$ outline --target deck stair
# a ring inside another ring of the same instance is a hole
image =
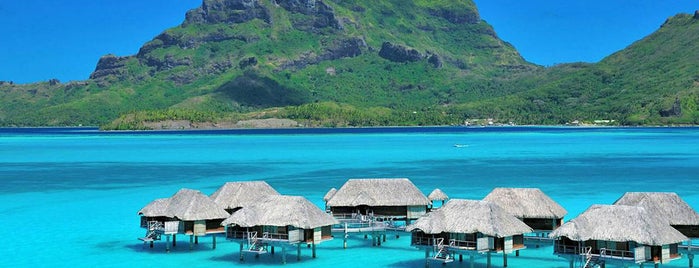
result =
[[[248,232],[248,244],[249,246],[247,250],[244,251],[258,254],[262,254],[267,253],[267,244],[259,240],[257,236],[257,232]]]
[[[445,263],[449,263],[454,261],[454,259],[452,255],[449,251],[447,246],[444,245],[444,238],[435,238],[435,242],[433,246],[433,252],[435,252],[434,256],[430,259],[437,261],[439,261]]]
[[[591,254],[592,248],[590,247],[585,247],[584,250],[583,255],[585,259],[585,263],[583,264],[582,268],[587,268],[602,267],[603,262],[605,261],[600,258],[600,256]]]
[[[164,234],[164,227],[162,222],[156,221],[148,221],[146,230],[147,228],[146,234],[143,238],[139,238],[139,240],[141,240],[145,242],[150,242],[154,241],[159,240],[161,239],[161,235]]]

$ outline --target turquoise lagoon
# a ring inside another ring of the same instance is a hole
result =
[[[265,180],[283,194],[304,196],[322,208],[322,197],[331,186],[338,188],[349,178],[408,177],[426,194],[439,187],[453,198],[482,199],[493,187],[539,187],[568,210],[567,221],[593,204],[610,204],[627,191],[675,191],[694,208],[699,208],[699,128],[564,128],[534,127],[460,128],[407,128],[169,132],[100,132],[93,129],[0,129],[0,212],[3,229],[1,267],[148,267],[155,266],[196,267],[281,267],[281,249],[274,255],[248,256],[244,262],[238,262],[238,245],[221,238],[215,251],[211,246],[211,238],[203,238],[190,252],[187,237],[178,237],[178,246],[166,254],[163,242],[150,249],[135,238],[145,235],[139,224],[138,210],[155,198],[168,197],[181,188],[194,188],[209,194],[228,180]],[[303,248],[301,260],[297,262],[295,249],[287,251],[288,267],[424,267],[424,252],[410,247],[409,235],[391,237],[380,247],[371,247],[371,241],[358,236],[351,238],[347,249],[342,249],[342,238],[319,245],[316,259],[311,258],[310,249]],[[509,267],[568,267],[568,262],[553,255],[551,246],[523,250],[520,257],[508,257]],[[662,267],[688,267],[685,257]],[[464,263],[450,263],[445,267],[470,267],[465,255]],[[501,255],[494,255],[494,267],[502,267]],[[476,257],[476,267],[485,267],[485,258]]]

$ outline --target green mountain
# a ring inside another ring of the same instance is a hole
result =
[[[529,122],[549,124],[559,124],[576,120],[615,120],[616,124],[628,125],[683,124],[699,124],[699,111],[697,107],[699,98],[699,11],[693,15],[681,14],[668,19],[657,31],[622,50],[607,57],[597,64],[576,63],[559,65],[525,78],[517,82],[525,88],[519,92],[505,97],[465,104],[467,106],[480,111],[489,113],[493,118],[508,118],[517,122]]]
[[[182,25],[167,30],[142,46],[136,55],[124,57],[109,55],[100,58],[88,81],[61,83],[57,80],[25,85],[0,82],[0,126],[67,125],[101,125],[111,129],[134,129],[172,127],[214,127],[259,126],[259,119],[286,118],[306,126],[436,125],[463,123],[466,119],[491,118],[496,121],[535,124],[556,124],[579,120],[609,119],[622,124],[697,123],[697,39],[699,35],[699,16],[679,15],[668,20],[657,32],[596,64],[569,64],[546,68],[527,63],[510,44],[499,39],[492,27],[481,19],[473,1],[411,0],[368,1],[263,0],[204,0],[201,7],[188,11]]]

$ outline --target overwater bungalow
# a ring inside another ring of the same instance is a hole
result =
[[[603,267],[607,262],[625,266],[638,263],[641,267],[645,263],[664,263],[681,258],[677,248],[681,242],[689,240],[686,236],[670,226],[667,221],[641,207],[620,205],[593,205],[577,217],[567,222],[552,232],[549,236],[555,239],[554,248],[554,253],[559,256],[568,259],[571,268],[579,263],[581,267],[590,267],[599,266]]]
[[[173,235],[173,246],[176,246],[176,234],[190,235],[190,250],[197,243],[200,236],[212,235],[213,246],[214,250],[216,246],[216,234],[224,233],[225,229],[220,226],[221,222],[231,215],[206,195],[199,191],[188,189],[181,189],[171,197],[158,199],[151,202],[141,209],[138,213],[141,217],[141,227],[146,229],[146,235],[139,239],[145,242],[150,242],[151,248],[153,245],[153,241],[160,240],[162,235],[166,235],[166,250],[169,250],[169,244],[170,236]]]
[[[672,226],[686,236],[692,238],[699,238],[699,214],[676,193],[666,192],[627,192],[620,198],[613,203],[617,205],[639,206],[643,207],[652,214],[657,215],[664,219],[668,220],[671,226]]]
[[[380,246],[382,241],[386,241],[387,231],[400,231],[412,221],[426,214],[430,200],[407,178],[350,179],[327,201],[328,211],[341,223],[333,227],[333,232],[343,233],[345,248],[349,233],[364,233],[365,240],[371,234],[372,245]],[[405,224],[397,223],[404,220]],[[396,239],[400,235],[396,233]]]
[[[306,244],[312,246],[312,257],[316,258],[316,244],[332,239],[331,226],[338,223],[334,218],[320,209],[305,198],[298,196],[269,195],[260,199],[255,203],[244,207],[234,212],[220,224],[226,227],[226,238],[240,243],[240,259],[243,260],[245,253],[263,254],[268,253],[274,254],[275,247],[280,247],[282,251],[282,262],[286,263],[286,249],[296,247],[299,261],[301,245]]]
[[[218,204],[224,208],[227,212],[231,213],[247,205],[256,203],[261,198],[268,195],[280,195],[277,191],[264,181],[241,181],[239,182],[227,182],[213,193],[210,197]]]
[[[396,179],[350,179],[337,191],[327,203],[331,212],[336,218],[341,219],[348,217],[366,216],[390,220],[404,220],[408,223],[426,214],[427,208],[430,203],[429,199],[409,180],[405,178],[400,178]]]
[[[457,253],[461,262],[464,254],[469,255],[472,267],[475,255],[482,253],[487,254],[487,267],[491,267],[491,253],[503,252],[503,264],[507,267],[507,254],[516,250],[524,249],[523,234],[531,232],[531,228],[495,203],[479,200],[472,200],[452,199],[441,208],[431,212],[406,228],[412,234],[411,245],[425,250],[426,265],[431,260],[445,263],[453,262]]]
[[[521,220],[534,230],[535,237],[546,238],[550,232],[563,224],[563,219],[567,211],[538,188],[494,188],[483,200],[495,203],[506,210],[507,212]]]
[[[440,207],[441,206],[445,205],[444,204],[449,198],[441,189],[437,188],[436,187],[428,196],[429,201],[430,199],[430,209],[434,209],[435,208],[434,203],[436,201],[441,201]]]

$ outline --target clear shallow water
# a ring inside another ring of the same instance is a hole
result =
[[[238,262],[238,245],[220,238],[216,251],[211,249],[210,238],[203,238],[193,251],[189,250],[187,237],[178,237],[178,246],[167,255],[161,242],[152,250],[135,239],[143,235],[136,212],[153,199],[170,196],[183,187],[197,189],[209,194],[228,180],[265,180],[282,194],[301,195],[322,207],[322,197],[330,187],[338,188],[349,178],[384,177],[408,177],[426,194],[438,186],[453,198],[482,199],[493,187],[539,187],[568,210],[567,221],[592,204],[612,203],[626,191],[675,191],[694,208],[699,208],[699,128],[531,128],[400,128],[332,130],[233,131],[136,133],[103,133],[82,129],[0,129],[0,212],[5,232],[0,266],[39,267],[143,267],[157,265],[203,267],[226,266],[279,266],[281,261],[280,248],[274,256],[248,257],[244,263]],[[407,234],[398,239],[391,237],[381,248],[371,248],[371,241],[356,237],[349,241],[349,249],[342,249],[342,239],[337,239],[318,246],[318,259],[312,259],[310,249],[302,249],[302,261],[296,261],[295,251],[287,251],[288,267],[355,267],[361,264],[373,267],[424,267],[424,252],[411,248]],[[554,256],[550,247],[523,250],[520,257],[508,256],[509,267],[568,267],[568,262]],[[687,267],[687,260],[683,259],[662,267]],[[463,263],[452,262],[446,267],[468,267],[468,256]],[[503,265],[501,255],[495,255],[492,260],[495,267]],[[476,267],[485,267],[485,257],[476,257]],[[457,149],[454,144],[466,145]]]

